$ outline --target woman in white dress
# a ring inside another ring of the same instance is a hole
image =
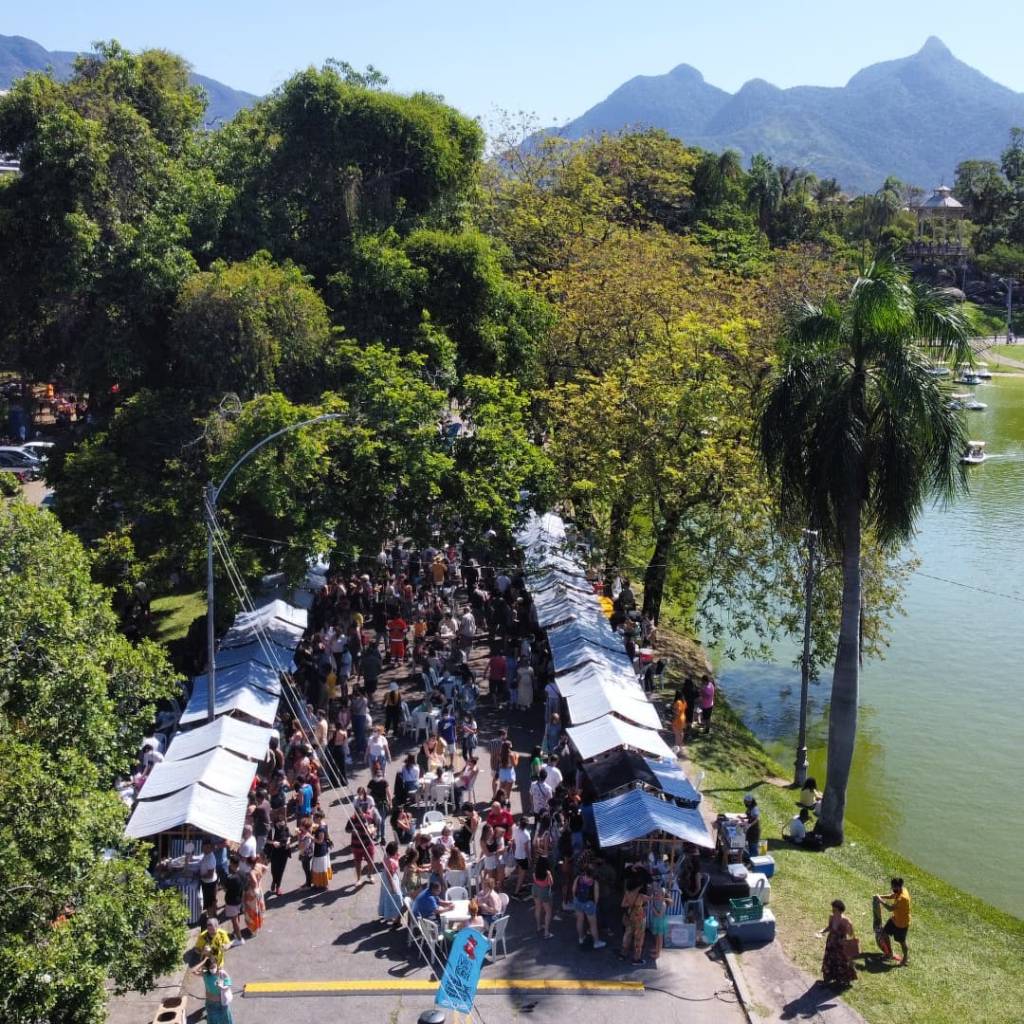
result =
[[[521,662],[518,671],[518,706],[525,709],[531,708],[534,698],[534,673],[530,662]]]

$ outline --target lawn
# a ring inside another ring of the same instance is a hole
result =
[[[194,619],[205,614],[206,608],[206,599],[204,590],[174,594],[156,598],[151,603],[151,613],[155,629],[153,638],[166,644],[183,639]]]
[[[691,761],[706,772],[703,791],[719,810],[740,811],[743,792],[756,792],[776,869],[771,896],[780,938],[790,958],[814,976],[819,973],[823,941],[813,933],[825,926],[832,898],[843,898],[868,958],[858,981],[844,997],[872,1024],[999,1022],[1024,1021],[1018,991],[1024,957],[1024,922],[1004,913],[928,874],[855,828],[847,828],[846,845],[821,853],[805,852],[773,838],[794,813],[795,794],[779,777],[787,774],[769,756],[723,701],[716,707],[714,732],[689,744]],[[905,969],[882,965],[874,944],[870,916],[871,894],[888,891],[888,879],[902,874],[913,899],[913,923],[909,937],[912,965]],[[999,833],[995,822],[992,836],[978,838],[978,871],[986,870],[983,843]],[[943,828],[937,792],[935,828]]]

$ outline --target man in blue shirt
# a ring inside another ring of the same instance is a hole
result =
[[[418,918],[427,918],[433,920],[437,920],[439,911],[452,909],[453,903],[440,899],[440,884],[435,881],[424,888],[413,902],[412,909],[413,915]]]

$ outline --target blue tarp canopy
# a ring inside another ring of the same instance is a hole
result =
[[[216,677],[214,713],[215,717],[237,711],[261,723],[273,725],[280,699],[279,695],[249,684],[243,679],[229,680],[222,684],[219,672]],[[204,720],[208,715],[207,698],[208,689],[207,676],[197,677],[191,697],[178,723],[182,725]]]
[[[294,671],[295,667],[293,655],[295,645],[285,647],[271,641],[265,645],[258,642],[252,642],[244,646],[218,650],[215,655],[215,665],[218,672],[236,665],[252,661],[260,663],[274,669],[289,672]]]
[[[624,652],[617,652],[582,640],[577,643],[556,648],[552,647],[552,659],[556,675],[573,670],[587,663],[597,664],[612,672],[632,671],[632,667],[629,659]]]
[[[253,686],[277,695],[281,693],[280,673],[263,661],[247,661],[222,668],[218,663],[215,675],[215,686],[218,696],[223,687],[242,684]],[[194,688],[202,687],[205,691],[207,684],[207,673],[194,677]]]
[[[609,626],[606,620],[586,619],[577,619],[547,631],[547,637],[553,653],[556,648],[577,646],[582,643],[588,643],[594,646],[601,647],[626,657],[621,639]]]
[[[656,833],[666,833],[679,839],[707,849],[713,849],[715,844],[699,810],[681,807],[641,790],[633,790],[592,805],[599,842],[602,847],[612,847],[649,837]]]
[[[662,761],[645,758],[645,764],[654,776],[656,780],[655,785],[670,796],[677,798],[692,806],[696,806],[702,801],[702,796],[689,780],[680,765],[675,761]]]

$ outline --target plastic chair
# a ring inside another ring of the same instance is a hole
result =
[[[454,806],[453,785],[450,783],[434,783],[431,787],[431,798],[435,805],[442,805],[446,814],[447,814],[450,807]]]
[[[430,949],[436,951],[441,942],[441,933],[438,924],[433,920],[426,918],[419,918],[417,921],[421,936]],[[432,960],[428,956],[426,965],[431,966]]]
[[[468,891],[469,883],[469,872],[465,870],[450,869],[445,872],[445,878],[449,886],[453,888],[459,888]],[[468,898],[468,896],[464,895],[458,898]],[[450,896],[445,898],[451,898]]]
[[[695,789],[699,792],[701,791],[701,787],[705,777],[705,772],[702,770],[697,773],[697,774],[693,781],[693,785]]]
[[[482,861],[478,860],[468,863],[468,880],[470,889],[475,893],[479,891],[480,885],[480,880],[482,869]]]
[[[469,898],[467,889],[461,885],[450,885],[445,894],[445,899],[449,901],[456,900],[465,900]]]
[[[495,959],[500,942],[503,957],[507,957],[506,932],[510,918],[507,914],[494,919],[485,934],[491,943],[491,948],[487,955],[487,959]]]
[[[425,813],[423,819],[423,824],[441,823],[445,821],[445,816],[442,812],[435,810],[430,810]]]
[[[413,723],[415,731],[415,738],[418,743],[422,731],[425,740],[431,735],[433,723],[431,716],[426,712],[416,711],[413,715]]]
[[[500,907],[499,914],[505,915],[510,902],[510,897],[507,893],[501,892],[498,896]]]

